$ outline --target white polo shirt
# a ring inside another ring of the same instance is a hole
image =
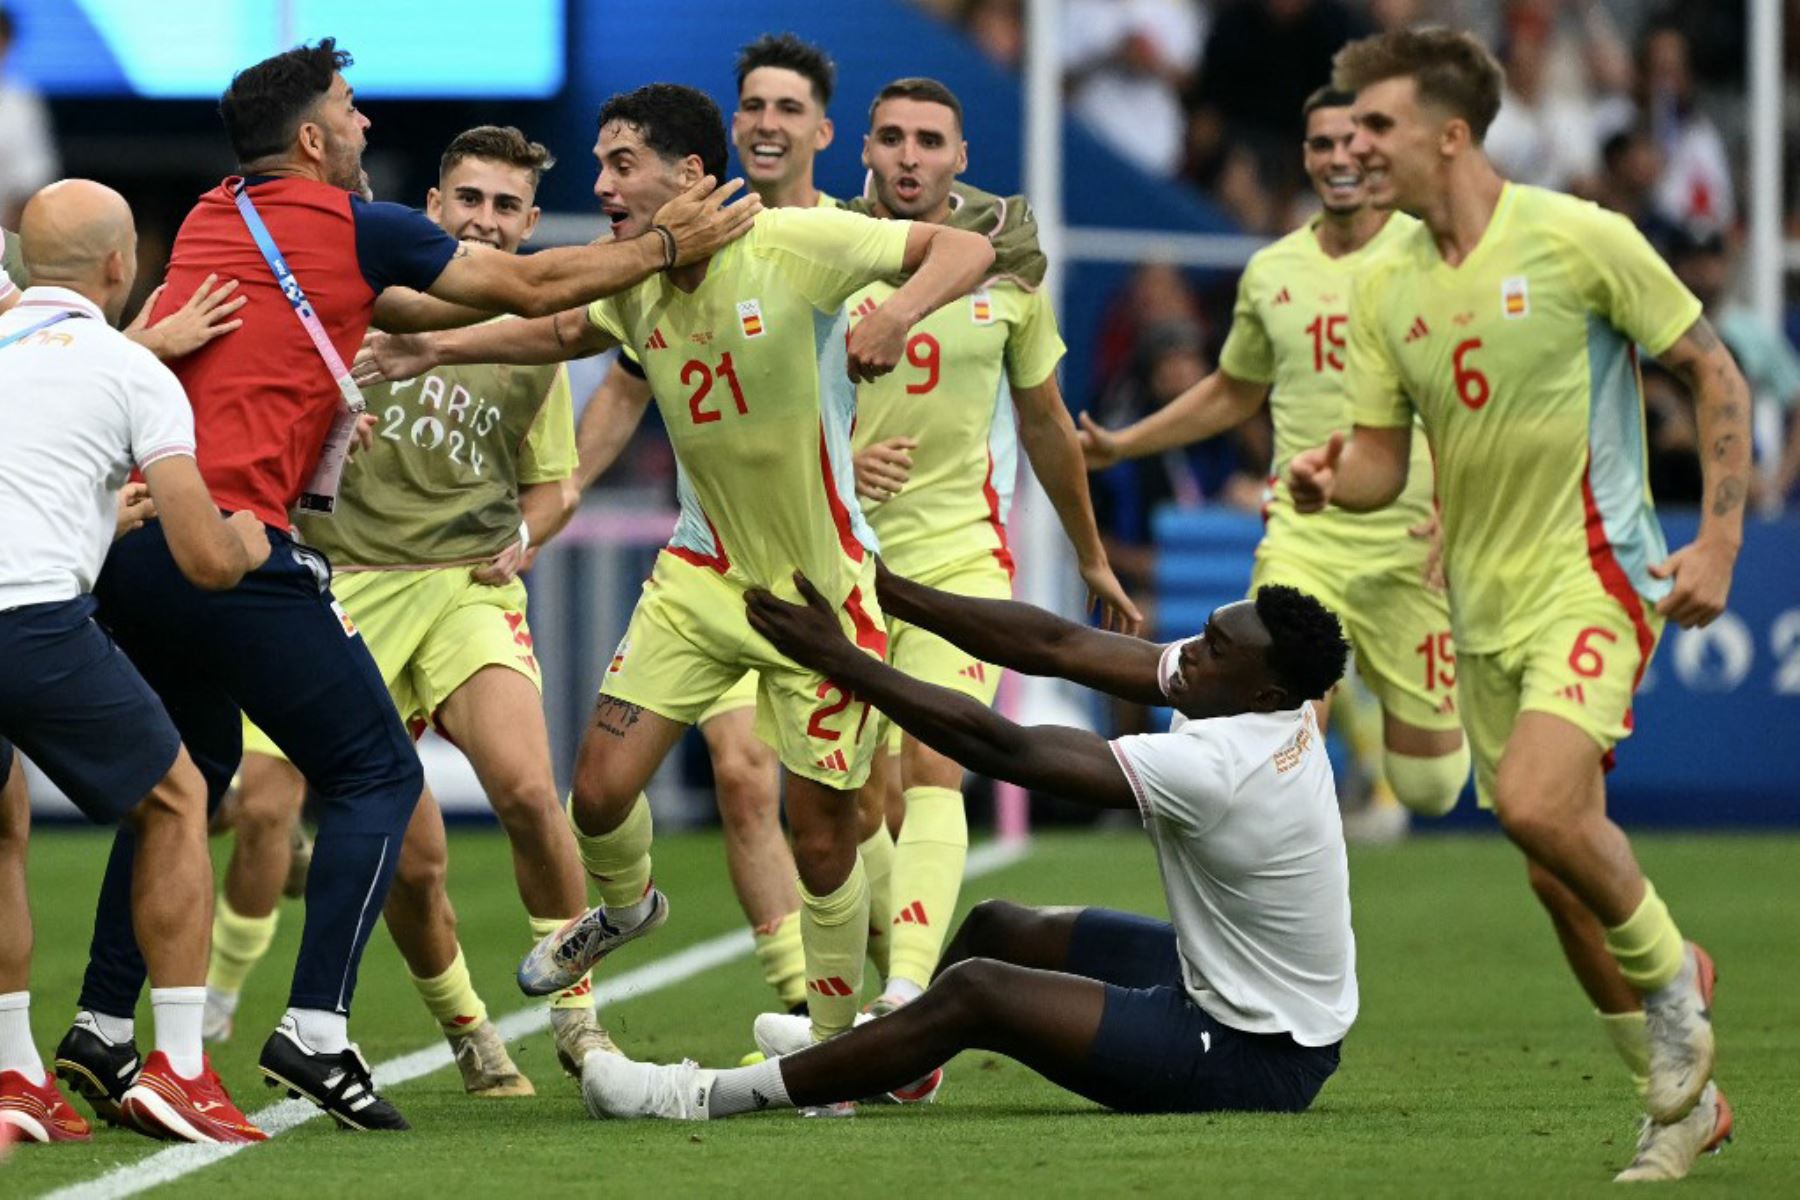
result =
[[[173,455],[194,456],[193,412],[176,377],[148,351],[111,327],[98,307],[76,292],[54,287],[31,287],[0,320],[0,342],[63,312],[77,313],[0,349],[0,611],[25,605],[70,600],[91,591],[116,527],[116,492],[132,471]]]
[[[1310,703],[1292,711],[1202,719],[1174,716],[1168,733],[1121,737],[1111,745],[1134,792],[1157,855],[1188,992],[1202,1009],[1224,1025],[1252,1033],[1287,1033],[1303,1046],[1323,1046],[1342,1040],[1359,1011],[1346,853],[1333,776]],[[1163,680],[1174,667],[1179,642],[1165,651]]]

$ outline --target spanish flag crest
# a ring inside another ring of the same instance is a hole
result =
[[[1504,279],[1501,285],[1502,307],[1503,317],[1507,319],[1519,319],[1529,315],[1529,303],[1527,279],[1521,275]]]
[[[971,313],[973,322],[978,325],[990,325],[994,322],[992,302],[990,294],[986,287],[980,287],[971,294]]]
[[[747,338],[761,337],[765,331],[759,300],[753,298],[736,303],[736,308],[743,334]]]

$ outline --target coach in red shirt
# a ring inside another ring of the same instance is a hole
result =
[[[271,1082],[304,1095],[349,1128],[405,1129],[406,1121],[374,1088],[366,1063],[348,1039],[347,1016],[363,946],[380,915],[410,814],[424,784],[417,757],[363,641],[330,595],[327,561],[290,537],[290,509],[330,510],[342,457],[359,427],[360,398],[346,371],[384,293],[409,288],[450,304],[411,299],[408,318],[466,322],[495,310],[535,315],[561,311],[628,288],[662,269],[704,257],[748,229],[757,207],[754,198],[723,207],[735,184],[713,191],[709,180],[663,209],[658,230],[629,241],[520,256],[455,241],[414,209],[361,199],[361,159],[369,125],[342,73],[351,58],[329,39],[272,57],[236,75],[219,106],[242,171],[201,197],[175,239],[165,295],[187,295],[208,273],[241,281],[243,328],[171,364],[193,404],[198,467],[221,510],[254,512],[269,528],[270,559],[230,592],[204,593],[182,578],[156,521],[117,543],[95,590],[100,618],[164,702],[217,802],[241,757],[241,712],[270,734],[324,800],[288,1010],[262,1050],[261,1069]],[[57,1069],[104,1114],[128,1085],[138,1055],[131,1022],[145,973],[130,924],[131,836],[120,834],[103,884],[80,1013],[57,1053]]]

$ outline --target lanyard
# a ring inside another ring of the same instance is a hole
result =
[[[236,206],[282,292],[334,380],[342,402],[312,476],[298,500],[298,508],[328,515],[333,511],[350,443],[366,402],[317,315],[249,197],[242,178],[228,181]]]
[[[8,347],[38,332],[65,320],[86,316],[82,312],[71,310],[63,310],[36,324],[0,340],[0,348]]]

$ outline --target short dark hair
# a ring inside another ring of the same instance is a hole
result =
[[[1349,648],[1338,620],[1318,599],[1293,587],[1271,584],[1258,589],[1254,602],[1257,615],[1271,636],[1266,658],[1277,681],[1297,702],[1321,699],[1344,676]]]
[[[1500,107],[1505,72],[1486,47],[1471,33],[1441,27],[1429,27],[1388,32],[1359,39],[1340,49],[1333,60],[1332,87],[1352,93],[1389,78],[1413,78],[1422,99],[1438,104],[1468,123],[1477,143],[1483,140]]]
[[[531,141],[517,127],[482,125],[462,132],[453,139],[441,157],[439,172],[440,181],[465,159],[473,158],[502,163],[529,171],[534,192],[543,174],[555,165],[556,159],[543,144]]]
[[[958,131],[963,129],[963,108],[955,94],[945,85],[937,80],[926,77],[904,77],[893,81],[881,89],[872,102],[870,108],[870,120],[873,125],[875,113],[881,104],[890,99],[903,98],[943,105],[951,110],[955,118]]]
[[[1314,111],[1324,108],[1351,107],[1354,103],[1355,97],[1354,93],[1327,85],[1317,89],[1310,94],[1303,103],[1302,112],[1303,127]]]
[[[790,33],[766,34],[741,48],[736,63],[736,80],[740,94],[749,73],[760,68],[780,68],[798,73],[810,82],[814,95],[821,109],[828,107],[835,88],[836,68],[834,62],[823,49]]]
[[[264,60],[237,73],[221,97],[219,109],[239,165],[285,153],[307,113],[330,89],[334,75],[353,64],[351,53],[337,48],[335,39],[327,37],[312,45],[303,44]]]
[[[637,129],[646,146],[670,163],[694,154],[700,157],[705,173],[721,181],[726,178],[727,142],[723,117],[716,103],[704,93],[681,84],[655,83],[612,96],[602,108],[597,122],[600,129],[617,120]]]

